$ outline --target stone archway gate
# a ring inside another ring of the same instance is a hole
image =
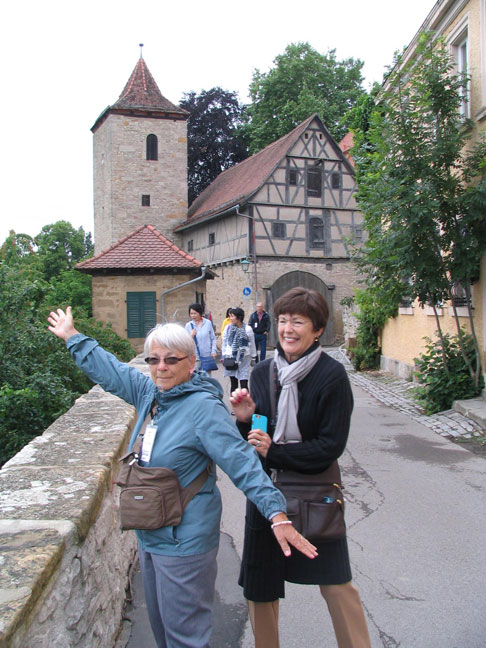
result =
[[[278,298],[290,289],[299,286],[317,291],[325,298],[329,306],[330,315],[328,323],[325,330],[320,339],[321,345],[328,346],[332,346],[334,342],[333,309],[332,290],[319,278],[311,273],[300,271],[292,271],[278,278],[267,292],[267,310],[272,319],[272,326],[267,343],[271,346],[275,346],[277,342],[277,334],[276,327],[273,321],[273,304]]]

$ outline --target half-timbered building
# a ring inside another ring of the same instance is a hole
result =
[[[331,345],[342,337],[341,298],[352,294],[357,279],[349,258],[348,241],[362,239],[362,217],[356,206],[353,165],[315,114],[288,134],[246,160],[220,174],[187,210],[187,153],[186,122],[188,114],[163,96],[141,55],[119,99],[102,113],[93,126],[95,257],[77,268],[93,275],[93,310],[97,317],[112,324],[138,348],[151,323],[165,319],[184,322],[187,316],[180,300],[202,302],[219,327],[229,306],[242,306],[249,316],[259,300],[270,313],[274,299],[296,284],[314,288],[326,297],[333,313],[322,341]],[[164,315],[160,296],[179,286],[177,296],[171,295]],[[187,255],[182,269],[180,253]],[[172,247],[170,260],[163,252]],[[275,342],[275,331],[271,332],[270,343]]]
[[[356,282],[356,273],[350,261],[350,241],[361,241],[363,236],[362,217],[356,205],[354,168],[318,116],[314,115],[286,135],[251,157],[220,174],[189,208],[187,220],[175,228],[175,233],[181,236],[181,246],[215,271],[218,277],[207,286],[207,302],[216,320],[222,319],[227,306],[239,305],[249,312],[259,300],[270,311],[275,300],[289,288],[300,285],[316,289],[328,299],[332,315],[322,340],[324,344],[333,344],[342,337],[341,298],[352,295]],[[269,342],[275,342],[274,333]]]

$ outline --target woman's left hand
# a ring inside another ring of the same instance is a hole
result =
[[[272,530],[285,556],[287,557],[291,555],[290,544],[307,557],[311,559],[315,558],[318,554],[316,547],[312,544],[294,528],[292,524],[283,524],[275,526]],[[280,518],[282,514],[280,514],[271,520],[272,522],[276,521],[276,517]]]
[[[254,446],[259,455],[265,458],[267,454],[272,441],[268,434],[259,429],[252,429],[248,435],[248,442]]]

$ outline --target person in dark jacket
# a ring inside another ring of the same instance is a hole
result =
[[[249,392],[245,389],[234,390],[230,398],[241,433],[259,454],[268,474],[273,469],[286,469],[307,474],[316,474],[325,470],[343,453],[347,441],[353,404],[352,392],[344,367],[321,350],[319,340],[329,317],[328,306],[323,297],[315,291],[297,287],[287,292],[275,302],[274,312],[278,325],[278,344],[274,356],[274,372],[270,372],[270,360],[258,364],[253,370]],[[278,599],[285,597],[285,582],[318,585],[330,612],[339,648],[369,648],[371,643],[358,591],[353,584],[346,538],[338,540],[315,541],[319,556],[312,561],[296,554],[287,559],[280,556],[268,523],[251,501],[247,500],[244,548],[239,582],[247,600],[257,648],[278,648]],[[250,427],[253,412],[266,416],[270,425],[267,433]],[[278,413],[276,423],[272,424],[270,389],[275,389]]]
[[[248,324],[251,328],[254,334],[256,348],[260,353],[259,361],[263,361],[266,357],[266,353],[267,335],[271,327],[270,316],[263,310],[263,305],[260,301],[256,306],[256,310],[250,317]],[[257,363],[258,361],[258,355],[257,357]]]

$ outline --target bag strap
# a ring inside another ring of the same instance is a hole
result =
[[[213,471],[214,466],[214,462],[210,461],[200,474],[191,482],[187,486],[183,488],[181,486],[181,491],[182,509],[184,510],[191,499],[197,494]]]
[[[271,418],[270,423],[274,428],[276,424],[276,395],[277,389],[276,370],[274,358],[271,358],[269,365],[269,392],[270,398]]]
[[[200,353],[198,344],[197,339],[197,329],[196,331],[196,335],[193,337],[195,344],[197,352],[197,355],[200,359]],[[194,329],[196,329],[192,321],[191,324],[191,328]]]
[[[149,423],[153,418],[155,414],[155,409],[157,405],[156,400],[154,399],[151,406],[149,411],[145,419],[134,443],[131,452],[140,455],[144,436],[147,427]]]

